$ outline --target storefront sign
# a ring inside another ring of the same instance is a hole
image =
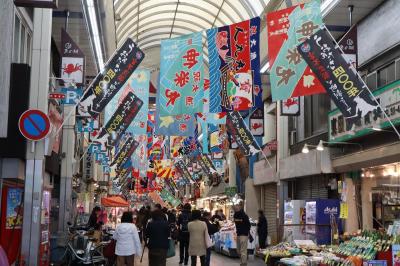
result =
[[[7,194],[7,199],[6,220],[6,229],[13,229],[13,228],[17,229],[22,227],[22,219],[23,215],[22,204],[22,196],[23,190],[19,188],[9,188]]]
[[[73,105],[77,104],[83,93],[83,89],[81,87],[77,88],[73,87],[67,87],[65,88],[61,88],[61,92],[64,96],[61,100],[61,102],[59,103],[66,105]]]
[[[377,109],[377,104],[371,98],[369,91],[360,80],[354,71],[350,67],[342,55],[325,29],[321,29],[297,47],[299,52],[316,75],[338,108],[342,112],[347,123],[351,126],[369,113]]]
[[[262,108],[257,108],[251,115],[249,121],[250,119],[250,131],[253,135],[254,136],[264,136],[264,109]]]
[[[339,218],[343,219],[347,219],[348,217],[348,204],[346,203],[341,203],[340,206],[340,213]]]
[[[354,68],[357,68],[357,25],[354,25],[342,38],[339,42],[339,45],[343,52],[344,52],[344,56],[348,63],[353,65]]]
[[[83,163],[84,167],[83,178],[85,179],[89,179],[92,177],[93,163],[92,157],[93,159],[92,153],[88,152],[87,152],[84,157],[84,161]]]
[[[329,124],[329,141],[345,141],[373,133],[372,128],[385,128],[390,126],[389,122],[384,118],[383,111],[379,106],[377,109],[364,115],[360,121],[354,125],[354,129],[350,127],[345,123],[345,119],[342,113],[337,109],[332,111],[328,114]],[[374,95],[380,103],[380,104],[394,125],[400,124],[400,80],[373,92]]]
[[[61,49],[62,49],[61,53],[62,57],[61,62],[61,78],[67,83],[73,83],[83,85],[85,76],[84,72],[85,64],[85,56],[83,52],[76,43],[67,32],[63,29],[61,29]]]
[[[292,98],[286,99],[281,101],[280,104],[281,112],[281,116],[299,116],[300,114],[300,97],[294,97]]]
[[[227,120],[226,122],[227,130],[235,139],[238,145],[245,155],[249,156],[257,154],[261,149],[251,133],[245,124],[239,112],[235,111],[231,112],[228,112]]]
[[[129,37],[125,42],[114,54],[105,66],[103,71],[96,76],[84,95],[82,100],[78,106],[77,115],[87,117],[97,117],[100,112],[102,112],[105,107],[129,78],[134,71],[144,58],[144,54]]]

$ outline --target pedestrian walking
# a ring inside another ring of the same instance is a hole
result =
[[[184,265],[188,265],[189,255],[189,237],[188,224],[191,219],[191,205],[187,202],[183,207],[182,213],[179,215],[177,223],[178,229],[178,237],[180,252],[180,259],[179,264],[185,263],[184,264]]]
[[[124,212],[121,218],[121,223],[117,226],[115,231],[113,237],[116,240],[115,253],[117,256],[117,266],[123,266],[125,265],[130,266],[134,266],[134,259],[135,255],[139,255],[141,252],[141,245],[139,237],[137,228],[133,223],[133,214],[130,212]]]
[[[207,212],[204,212],[203,214],[203,218],[202,220],[206,223],[207,227],[208,233],[211,239],[212,239],[212,237],[217,231],[218,233],[218,226],[214,223],[211,222],[211,213]],[[210,247],[208,248],[207,249],[205,263],[206,266],[210,266],[211,253],[212,247]]]
[[[262,210],[259,210],[258,213],[259,218],[258,216],[257,230],[259,241],[259,248],[261,249],[265,249],[267,245],[266,244],[268,233],[268,225],[267,220]]]
[[[248,236],[250,232],[251,225],[250,224],[249,218],[245,212],[244,211],[241,205],[235,205],[234,221],[236,226],[237,240],[237,251],[240,257],[241,262],[240,265],[243,266],[247,266],[247,252],[248,240]]]
[[[149,251],[148,254],[149,266],[166,266],[167,252],[169,247],[169,243],[170,231],[168,223],[165,219],[164,213],[160,210],[154,210],[151,215],[151,219],[148,224],[146,230],[146,237],[148,240],[147,246]]]
[[[192,210],[192,221],[188,225],[188,229],[190,237],[189,238],[189,254],[191,258],[191,265],[196,266],[198,255],[200,258],[201,266],[206,266],[206,253],[207,251],[205,235],[207,232],[207,226],[205,222],[201,220],[201,212],[198,210]]]

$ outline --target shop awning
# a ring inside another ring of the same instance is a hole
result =
[[[208,192],[206,197],[219,196],[220,196],[224,195],[225,191],[225,189],[227,186],[225,182],[223,180],[219,185],[214,187],[214,186],[210,188],[209,192]]]
[[[129,207],[129,203],[121,197],[119,196],[110,196],[112,197],[101,198],[101,205],[105,207]]]

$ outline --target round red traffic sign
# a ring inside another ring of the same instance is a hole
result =
[[[19,119],[18,125],[21,133],[24,137],[30,140],[35,141],[41,140],[47,136],[50,130],[50,122],[49,118],[46,114],[39,110],[33,109],[24,112]]]

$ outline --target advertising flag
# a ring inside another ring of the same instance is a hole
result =
[[[263,136],[264,134],[264,109],[262,108],[258,108],[254,110],[254,111],[250,116],[250,131],[253,136]]]
[[[239,148],[243,151],[246,156],[254,155],[261,151],[261,149],[258,144],[254,137],[249,130],[239,112],[234,111],[232,112],[228,112],[227,121],[227,130],[235,140]]]
[[[253,92],[255,97],[257,105],[261,103],[261,83],[259,57],[259,30],[260,18],[253,18],[253,19],[218,28],[214,28],[207,30],[207,38],[209,54],[210,88],[209,95],[210,99],[209,108],[211,113],[215,113],[223,111],[222,107],[227,110],[247,110],[253,106]]]
[[[144,54],[130,38],[127,38],[123,45],[117,50],[106,64],[103,69],[95,78],[89,86],[77,108],[77,115],[85,117],[96,117],[103,111],[105,107],[122,87],[144,58]]]
[[[139,175],[141,176],[145,176],[147,172],[148,165],[147,156],[147,135],[142,135],[138,136],[135,136],[135,140],[139,143],[137,148],[131,158],[133,168],[138,169],[139,171]]]
[[[321,93],[325,92],[323,87],[297,51],[296,46],[317,31],[322,24],[322,20],[319,0],[315,0],[308,3],[295,6],[267,14],[268,44],[268,54],[271,71],[270,70],[271,87],[272,97],[273,101],[288,99],[293,97]]]
[[[98,137],[92,142],[101,144],[103,150],[108,149],[112,149],[118,141],[123,135],[139,111],[143,103],[140,99],[135,96],[131,91],[127,95],[118,107],[114,114],[111,117],[106,124],[100,131]]]
[[[146,135],[146,127],[147,121],[149,93],[150,75],[150,70],[136,69],[125,84],[125,86],[116,94],[105,108],[105,121],[108,121],[112,115],[114,111],[122,101],[126,95],[130,92],[134,93],[139,99],[143,101],[143,104],[137,115],[128,128],[127,131],[135,135]]]
[[[348,123],[353,124],[369,113],[377,108],[377,104],[371,99],[369,91],[359,79],[355,72],[350,68],[348,63],[339,50],[334,41],[328,34],[325,29],[321,29],[297,47],[299,52],[321,82],[339,110],[342,112]]]
[[[194,114],[203,111],[204,85],[203,55],[202,40],[202,33],[199,32],[172,39],[161,40],[161,52],[159,98],[159,112],[161,117],[166,116],[186,114]]]
[[[83,85],[84,81],[85,57],[84,53],[70,36],[64,29],[61,29],[61,50],[62,48],[61,54],[62,58],[61,59],[61,78],[67,83],[73,83]]]

